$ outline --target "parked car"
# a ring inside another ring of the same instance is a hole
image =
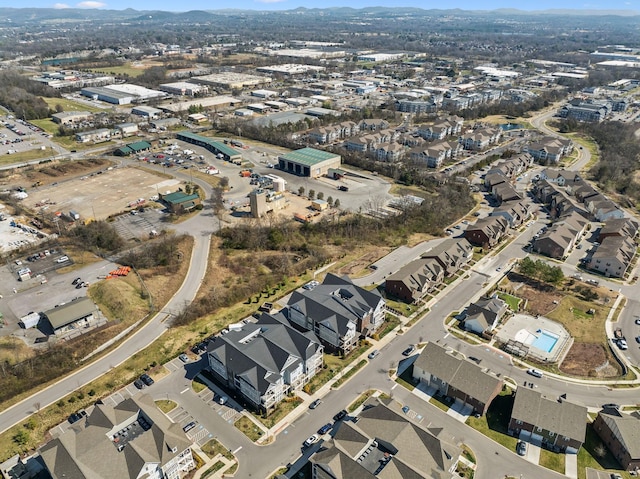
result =
[[[327,423],[318,430],[318,434],[323,435],[327,433],[331,430],[333,426],[331,423]]]
[[[636,317],[635,322],[636,325],[640,325],[640,317]]]
[[[518,455],[523,456],[527,455],[526,454],[527,448],[526,442],[522,441],[518,441],[516,449]]]
[[[70,415],[68,419],[68,423],[72,424],[80,420],[87,415],[86,411],[82,410],[81,411],[75,412]]]
[[[409,356],[416,350],[415,345],[412,345],[410,346],[401,353],[405,356]]]
[[[468,359],[478,364],[480,363],[481,359],[478,358],[473,356],[469,356]]]
[[[403,405],[402,410],[406,415],[410,411],[410,407],[408,406],[404,406]]]
[[[187,432],[192,429],[196,427],[196,423],[192,421],[193,422],[190,422],[184,426],[183,427],[183,431],[186,432]]]
[[[228,401],[228,397],[226,396],[221,396],[218,398],[218,402],[220,405],[224,405]]]
[[[622,350],[626,350],[628,349],[628,345],[625,339],[619,339],[617,343],[618,347]]]
[[[136,379],[134,382],[134,386],[138,389],[140,390],[145,388],[145,384],[139,379]]]
[[[185,354],[184,353],[179,355],[179,359],[184,363],[188,363],[189,361],[189,357]]]
[[[350,190],[349,189],[347,186],[342,185],[337,188],[341,191],[342,191],[346,192]]]
[[[640,336],[636,336],[635,339],[637,343],[640,343]]]
[[[612,403],[607,403],[605,404],[602,405],[603,410],[604,408],[615,409],[619,409],[620,406],[618,404]]]
[[[317,442],[318,442],[319,438],[319,436],[315,434],[314,434],[304,441],[303,445],[306,447],[308,447],[312,445]]]
[[[63,263],[69,261],[69,257],[65,255],[58,258],[56,260],[57,263]]]
[[[368,357],[370,360],[375,358],[378,354],[379,356],[379,350],[375,349],[377,350],[374,350],[368,354]]]
[[[75,289],[80,289],[84,286],[84,282],[81,281],[76,284]]]
[[[337,414],[333,416],[333,420],[336,421],[342,420],[347,414],[347,412],[346,410],[342,410],[337,413]]]
[[[528,374],[538,378],[542,378],[543,376],[543,372],[534,368],[529,368],[527,371]]]
[[[77,285],[80,281],[81,283],[81,278],[79,277],[76,278],[72,281],[72,285]]]
[[[321,404],[321,400],[320,399],[316,399],[309,405],[309,409],[315,409]]]
[[[154,381],[150,376],[146,374],[142,374],[140,377],[140,379],[146,386],[150,386],[155,383],[154,382]]]

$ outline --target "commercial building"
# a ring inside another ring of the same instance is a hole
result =
[[[137,141],[139,142],[130,143],[124,146],[118,148],[114,151],[114,155],[119,156],[129,156],[127,155],[142,153],[151,150],[151,144],[145,141]]]
[[[170,83],[166,83],[159,85],[159,89],[165,92],[176,95],[187,96],[194,96],[199,94],[208,92],[208,87],[204,85],[201,85],[189,82],[174,82]]]
[[[98,311],[97,307],[89,297],[81,297],[42,313],[43,318],[49,322],[53,330],[56,335],[75,328],[90,324],[94,316]]]
[[[177,139],[199,146],[203,147],[209,151],[217,155],[221,155],[225,160],[235,162],[242,162],[242,154],[235,149],[221,142],[199,135],[186,131],[181,132],[177,133]]]
[[[191,81],[196,83],[210,86],[214,88],[226,90],[242,89],[249,87],[254,87],[268,84],[272,82],[272,78],[265,76],[249,75],[249,74],[230,72],[223,72],[221,73],[192,77]]]
[[[163,111],[156,108],[151,107],[147,106],[137,106],[133,107],[131,113],[134,115],[150,118],[148,119],[157,119],[162,112]]]
[[[169,194],[160,194],[160,200],[167,204],[168,208],[172,213],[179,214],[193,210],[196,206],[201,204],[201,200],[198,194],[187,194],[181,191],[177,191]]]
[[[53,122],[63,125],[67,125],[81,122],[88,119],[93,115],[87,111],[69,111],[67,112],[62,112],[53,114],[52,117]]]
[[[91,414],[39,449],[40,455],[48,471],[53,479],[71,478],[78,479],[178,479],[195,467],[189,441],[179,424],[171,422],[157,407],[150,396],[143,395],[127,399],[115,406],[96,404]]]
[[[315,178],[327,175],[330,168],[339,168],[341,164],[341,159],[340,155],[311,148],[305,148],[282,155],[278,159],[280,169],[297,175]]]

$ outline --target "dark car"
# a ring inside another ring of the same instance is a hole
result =
[[[333,420],[336,421],[342,420],[347,414],[347,411],[345,410],[340,410],[335,416],[334,414]]]
[[[183,427],[183,431],[186,432],[187,432],[192,429],[196,426],[196,423],[192,421],[184,426]]]
[[[405,356],[410,356],[415,350],[415,346],[413,345],[410,346],[401,353]]]
[[[315,409],[320,405],[321,401],[320,399],[316,399],[309,405],[309,409]]]
[[[80,282],[76,284],[75,289],[81,289],[83,287],[84,283],[85,282],[80,281]]]
[[[154,384],[154,380],[148,375],[146,374],[142,374],[140,377],[140,379],[145,385],[150,386],[153,384]]]
[[[72,424],[82,419],[83,416],[79,413],[75,412],[76,413],[73,413],[69,416],[68,421],[71,425]]]
[[[137,379],[134,381],[134,385],[137,389],[141,389],[140,390],[145,388],[145,384],[139,379]]]
[[[605,404],[602,405],[603,410],[604,408],[613,409],[619,409],[620,406],[618,404],[612,403],[607,403]]]
[[[318,434],[323,435],[330,431],[331,430],[333,426],[331,423],[327,423],[318,430]]]
[[[521,441],[519,441],[516,448],[517,452],[518,455],[522,456],[526,455],[527,446],[525,442]]]
[[[81,278],[79,277],[77,278],[76,278],[72,281],[72,285],[77,285],[80,281],[81,283]]]
[[[479,364],[481,360],[478,358],[473,356],[469,356],[468,359],[474,362]]]
[[[349,189],[347,186],[342,185],[337,188],[341,191],[342,191],[346,192],[350,190]]]

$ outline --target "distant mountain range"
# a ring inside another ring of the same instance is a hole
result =
[[[45,8],[0,8],[0,23],[27,24],[59,20],[76,21],[122,21],[155,22],[162,21],[205,23],[221,16],[242,16],[246,17],[270,15],[315,15],[348,17],[379,16],[394,17],[405,16],[428,17],[448,15],[473,16],[538,16],[542,15],[557,16],[612,16],[627,17],[640,15],[640,11],[628,10],[599,10],[557,9],[533,11],[525,11],[516,9],[472,10],[451,9],[449,10],[435,9],[372,7],[358,9],[347,7],[341,7],[321,9],[312,9],[300,7],[292,10],[268,11],[225,9],[217,10],[177,12],[157,11],[142,11],[131,9],[120,10],[67,8],[63,9]]]

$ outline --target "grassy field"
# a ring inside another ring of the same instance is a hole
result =
[[[146,68],[136,68],[129,64],[123,64],[125,65],[107,67],[101,68],[95,68],[90,71],[97,73],[101,73],[109,75],[127,75],[131,77],[135,77],[139,76],[144,73]]]
[[[588,467],[600,470],[615,470],[625,477],[629,477],[626,472],[619,471],[620,465],[615,458],[602,442],[590,422],[587,426],[585,443],[578,453],[578,479],[586,479],[586,468]]]
[[[12,365],[20,362],[36,355],[32,348],[28,347],[24,341],[16,337],[4,336],[0,338],[0,363],[5,363]]]
[[[278,404],[273,412],[269,416],[265,418],[259,415],[255,416],[258,420],[268,428],[272,427],[279,421],[285,417],[303,402],[302,399],[297,396],[288,397],[283,400]]]
[[[57,154],[58,153],[49,148],[48,148],[44,150],[38,149],[34,149],[15,153],[11,154],[7,154],[0,156],[0,166],[23,163],[29,161],[39,159],[43,159]]]
[[[199,393],[206,389],[208,387],[207,386],[200,378],[196,376],[193,380],[192,383],[192,389],[193,389],[195,393]]]
[[[60,105],[65,112],[74,111],[87,111],[91,113],[105,111],[105,110],[85,103],[67,99],[65,98],[41,97],[47,104],[51,110],[55,110],[57,105]]]
[[[81,151],[98,147],[108,147],[116,144],[112,141],[104,142],[99,144],[87,143],[78,143],[73,136],[59,136],[59,125],[55,123],[50,119],[43,119],[39,120],[33,120],[30,122],[37,126],[53,136],[52,141],[64,148],[68,150],[72,150]]]
[[[585,301],[574,296],[566,296],[561,301],[559,305],[547,315],[548,318],[557,321],[563,325],[577,342],[602,343],[606,343],[606,337],[604,325],[606,318],[610,308],[595,302],[591,302]],[[585,313],[590,309],[596,310],[594,314],[589,314]]]
[[[235,458],[231,452],[218,441],[215,439],[211,439],[201,447],[202,451],[208,456],[212,458],[220,454],[226,458],[230,460],[234,460]]]

